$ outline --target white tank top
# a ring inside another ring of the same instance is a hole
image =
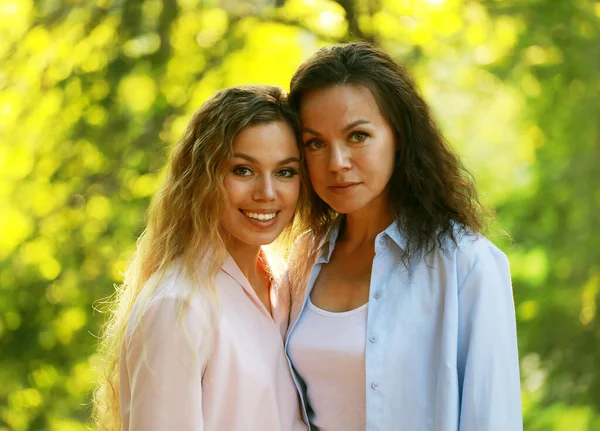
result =
[[[309,298],[306,306],[291,336],[289,343],[289,355],[295,369],[307,386],[306,400],[309,406],[309,421],[321,431],[364,431],[366,426],[366,400],[365,349],[368,303],[356,309],[345,312],[329,312],[316,307]]]

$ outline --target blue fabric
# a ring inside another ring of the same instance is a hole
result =
[[[408,271],[401,260],[406,244],[406,239],[395,222],[377,236],[371,278],[366,341],[366,418],[368,431],[522,431],[522,419],[515,316],[509,267],[507,257],[486,238],[476,234],[461,234],[456,246],[449,238],[444,246],[425,258],[415,258]],[[289,360],[288,344],[322,265],[327,264],[334,249],[339,227],[338,222],[331,231],[320,258],[313,267],[304,298],[298,298],[292,305],[289,329],[286,338],[286,352]],[[301,396],[305,419],[308,423],[306,391],[306,382],[293,370],[294,378]]]

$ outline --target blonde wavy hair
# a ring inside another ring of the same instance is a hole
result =
[[[108,320],[101,334],[100,351],[104,361],[99,384],[94,394],[92,415],[98,430],[121,430],[119,379],[119,353],[133,305],[151,275],[163,272],[172,261],[178,259],[186,273],[194,277],[194,286],[208,286],[209,290],[214,291],[214,281],[227,254],[224,235],[220,227],[220,216],[227,198],[224,184],[226,162],[233,153],[233,141],[240,132],[251,126],[277,121],[285,122],[298,134],[297,117],[288,105],[287,95],[280,87],[266,86],[239,86],[220,91],[202,105],[194,114],[181,139],[172,150],[167,167],[167,174],[163,185],[153,198],[149,208],[147,225],[137,242],[137,248],[125,274],[124,281],[109,302]],[[289,250],[290,245],[298,230],[301,213],[306,213],[306,190],[302,186],[295,219],[278,239],[279,249]],[[203,271],[198,271],[201,261]]]

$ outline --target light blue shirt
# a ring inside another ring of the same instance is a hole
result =
[[[488,240],[480,235],[460,235],[457,247],[448,239],[443,250],[437,249],[425,259],[415,258],[407,271],[401,260],[406,243],[405,237],[394,223],[376,237],[369,298],[366,340],[366,431],[522,431],[522,419],[515,316],[508,260],[504,254]],[[289,358],[289,342],[322,265],[327,264],[334,249],[339,230],[339,222],[332,230],[321,256],[312,269],[305,295],[292,303],[289,328],[286,338],[286,352]],[[305,420],[308,424],[305,382],[294,372],[294,378],[301,397]]]

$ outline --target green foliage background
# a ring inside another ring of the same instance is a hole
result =
[[[146,207],[159,182],[169,147],[175,142],[193,111],[218,88],[245,83],[272,83],[288,88],[289,79],[299,63],[322,45],[361,38],[375,41],[412,71],[445,132],[475,174],[485,202],[497,209],[493,238],[508,254],[512,265],[522,371],[522,393],[526,430],[600,430],[600,321],[597,315],[600,275],[600,2],[589,0],[205,0],[0,0],[0,430],[88,430],[90,393],[93,388],[96,338],[104,318],[93,306],[112,293],[144,223]]]

